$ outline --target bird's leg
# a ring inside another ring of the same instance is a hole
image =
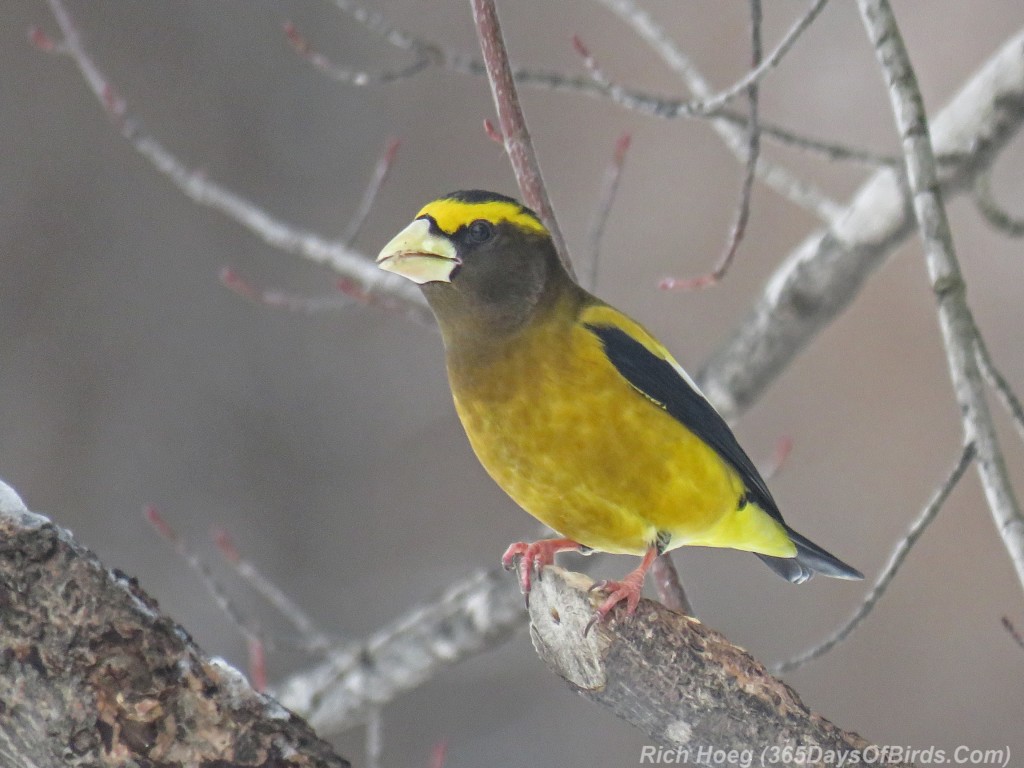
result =
[[[647,572],[659,554],[659,546],[656,544],[649,547],[640,565],[634,570],[629,573],[620,581],[604,580],[597,582],[591,587],[589,591],[604,590],[610,593],[595,611],[584,630],[584,635],[588,634],[590,630],[597,622],[605,620],[612,608],[620,602],[626,601],[626,615],[632,615],[636,609]]]
[[[553,563],[555,554],[564,551],[585,551],[584,546],[570,539],[564,538],[542,540],[530,543],[524,542],[513,543],[506,551],[502,558],[502,565],[507,570],[513,570],[515,558],[520,557],[519,572],[522,591],[528,596],[531,588],[532,574],[535,570],[539,578],[541,569],[545,566]]]

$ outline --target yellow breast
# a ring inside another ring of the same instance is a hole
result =
[[[605,355],[599,339],[580,323],[554,320],[531,327],[485,363],[448,367],[456,408],[476,455],[492,477],[521,507],[559,533],[594,549],[615,553],[642,554],[661,531],[671,534],[669,549],[686,544],[733,547],[786,556],[793,554],[792,545],[771,518],[751,505],[738,513],[745,490],[736,472],[693,433],[637,391],[617,371]]]

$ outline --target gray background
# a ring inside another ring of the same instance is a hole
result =
[[[179,559],[149,528],[139,512],[150,501],[206,556],[215,559],[206,531],[219,523],[332,634],[361,637],[476,567],[493,564],[509,541],[530,535],[535,525],[494,487],[472,457],[450,405],[437,334],[383,310],[358,308],[313,315],[277,311],[243,301],[218,284],[218,270],[229,265],[262,284],[309,296],[333,296],[333,274],[268,247],[242,227],[188,201],[122,141],[68,59],[42,54],[25,41],[31,23],[58,34],[43,0],[6,2],[0,63],[0,471],[30,505],[72,529],[109,564],[133,574],[210,651],[244,665],[244,643]],[[375,70],[407,62],[325,2],[110,2],[70,2],[90,51],[146,127],[190,164],[293,223],[334,237],[343,231],[387,135],[403,139],[400,159],[357,245],[371,255],[428,200],[446,190],[471,186],[516,191],[505,157],[479,127],[492,110],[485,82],[436,70],[389,86],[359,88],[331,83],[293,53],[280,30],[289,18],[336,61]],[[903,247],[844,315],[793,364],[737,427],[753,456],[768,457],[778,436],[792,435],[796,450],[772,488],[792,525],[873,576],[959,451],[960,431],[918,243]],[[643,118],[586,97],[528,91],[523,99],[563,228],[578,255],[605,165],[618,134],[630,129],[635,140],[608,228],[599,293],[648,325],[693,371],[736,324],[772,269],[817,223],[767,189],[757,188],[750,231],[733,271],[722,286],[697,294],[661,294],[658,277],[704,273],[719,254],[733,216],[740,170],[706,124]],[[1024,655],[999,624],[1004,613],[1024,625],[1021,595],[972,471],[908,561],[902,574],[871,618],[840,650],[787,678],[811,707],[880,744],[1009,746],[1023,756]],[[385,709],[385,764],[424,765],[432,743],[448,739],[451,765],[636,765],[643,736],[570,692],[542,667],[522,632],[504,647],[454,668]],[[765,116],[808,133],[887,151],[897,150],[886,93],[852,1],[833,3],[762,90]],[[747,554],[690,550],[675,555],[700,617],[767,662],[789,655],[822,637],[853,610],[866,586],[820,579],[799,589],[780,581]],[[514,60],[581,73],[568,40],[578,32],[616,78],[666,94],[684,93],[670,74],[609,12],[591,3],[503,2],[500,7]],[[896,4],[929,109],[935,111],[1024,19],[1020,1],[944,2]],[[955,235],[978,320],[1005,375],[1024,391],[1024,352],[1020,344],[1022,245],[992,233],[962,199],[950,206]],[[716,85],[732,83],[748,61],[746,3],[660,1],[646,4]],[[397,25],[469,53],[475,44],[467,2],[395,0],[375,6]],[[843,201],[866,172],[775,148],[770,151]],[[994,188],[1013,210],[1024,212],[1024,165],[1019,138],[998,165]],[[764,36],[770,48],[805,3],[768,3]],[[289,631],[227,574],[239,603],[277,634]],[[1024,455],[1000,412],[1013,474],[1020,488]],[[299,653],[282,651],[269,659],[272,678],[304,664]],[[357,730],[336,738],[343,752],[362,763]],[[634,565],[629,558],[605,558],[600,572],[615,577]]]

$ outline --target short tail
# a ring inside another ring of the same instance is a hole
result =
[[[807,581],[816,573],[835,578],[850,580],[858,580],[863,578],[863,574],[793,530],[786,526],[787,533],[797,548],[797,555],[791,559],[758,554],[759,558],[776,573],[792,583],[798,584]]]

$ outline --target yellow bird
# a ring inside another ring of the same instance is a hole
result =
[[[617,603],[625,600],[628,614],[635,610],[646,572],[657,555],[684,545],[732,548],[756,553],[773,571],[798,584],[816,572],[842,579],[860,579],[863,575],[787,526],[762,477],[725,422],[688,375],[663,346],[638,323],[581,288],[561,265],[549,234],[535,213],[511,198],[480,190],[454,192],[430,203],[379,253],[378,266],[418,283],[440,326],[455,407],[474,451],[487,472],[518,505],[559,534],[560,538],[511,545],[502,559],[507,568],[519,557],[521,587],[528,594],[532,573],[553,562],[556,552],[571,550],[640,555],[643,563],[620,581],[601,583],[610,593],[594,615],[603,619]]]

